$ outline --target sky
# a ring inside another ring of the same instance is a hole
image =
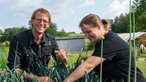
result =
[[[0,16],[0,29],[4,31],[4,29],[8,28],[26,26],[24,27],[29,27],[28,22],[29,21],[34,10],[35,10],[38,8],[44,8],[48,10],[51,14],[52,18],[52,22],[56,23],[58,31],[62,30],[63,29],[67,32],[74,32],[78,33],[81,32],[81,31],[78,26],[83,17],[89,14],[97,14],[102,20],[102,18],[109,19],[113,19],[117,16],[118,16],[122,13],[128,13],[129,11],[129,0],[0,0],[0,11],[1,9]]]

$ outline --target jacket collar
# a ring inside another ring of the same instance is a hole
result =
[[[36,41],[32,33],[32,28],[29,32],[29,40],[30,38],[29,43],[31,45],[36,44]],[[48,40],[46,36],[46,33],[44,33],[42,38],[40,44],[45,44],[45,45],[49,42],[46,40]]]

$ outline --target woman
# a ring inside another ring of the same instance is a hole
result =
[[[129,47],[127,43],[123,40],[116,34],[110,30],[108,22],[105,19],[101,20],[98,15],[93,14],[89,14],[82,19],[79,25],[79,28],[80,26],[82,31],[85,35],[85,37],[89,39],[91,43],[96,43],[94,52],[93,53],[90,57],[79,66],[78,67],[78,68],[65,79],[64,82],[73,82],[79,79],[85,75],[85,69],[87,72],[91,72],[93,70],[97,72],[98,75],[100,72],[100,61],[102,61],[102,81],[105,82],[110,82],[113,80],[117,82],[127,82],[128,80],[128,69],[129,63],[128,65],[129,57]],[[137,78],[137,82],[146,82],[144,77],[139,69],[137,67],[137,75],[136,80]],[[133,57],[132,56],[131,67],[131,71],[130,82],[133,82],[134,80],[134,64],[135,62]],[[103,49],[102,46],[102,41],[103,43]],[[102,53],[102,58],[101,56]]]

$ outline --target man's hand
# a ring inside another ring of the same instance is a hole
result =
[[[15,70],[19,72],[23,74],[21,75],[25,78],[24,79],[30,80],[34,79],[39,81],[40,82],[54,82],[52,79],[46,76],[39,76],[30,74],[26,72],[23,72],[23,70],[19,68],[15,68],[17,69]]]
[[[60,49],[58,52],[57,50],[53,51],[57,54],[57,56],[61,57],[65,65],[67,62],[67,51],[64,49]]]

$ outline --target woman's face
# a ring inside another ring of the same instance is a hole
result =
[[[45,30],[50,26],[50,22],[48,17],[47,14],[46,14],[39,12],[35,15],[35,19],[34,19],[31,21],[33,26],[32,28],[34,32],[40,34],[40,33],[44,33]]]
[[[87,27],[83,26],[82,25],[81,29],[85,36],[87,38],[91,41],[89,42],[96,42],[100,40],[102,35],[101,32],[100,28],[101,30],[101,28],[97,26],[98,27],[94,27],[86,26]]]

